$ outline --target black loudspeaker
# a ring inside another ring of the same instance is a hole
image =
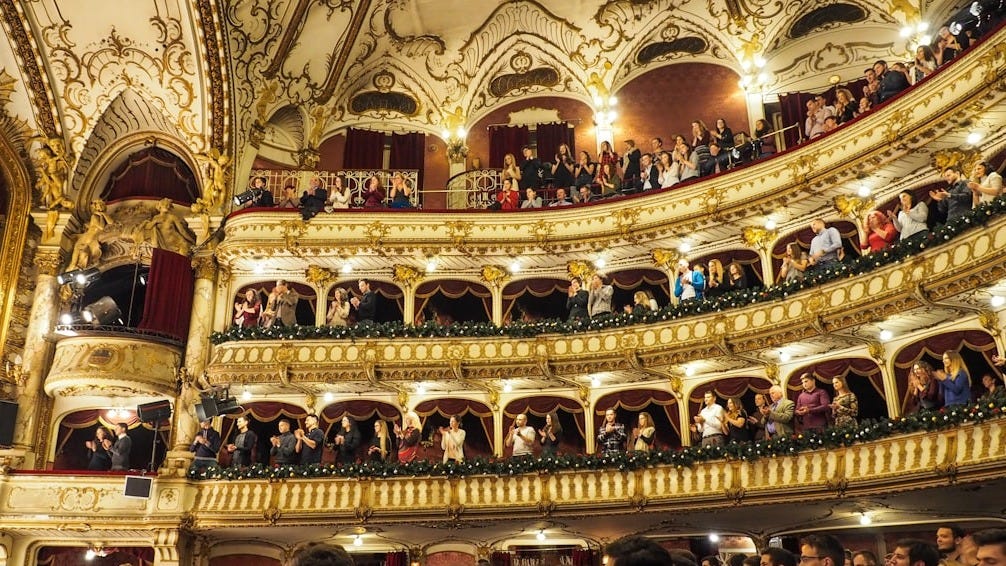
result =
[[[13,445],[14,431],[19,405],[15,402],[3,400],[0,403],[0,446],[4,446],[8,447]]]
[[[139,476],[126,476],[125,481],[123,495],[126,497],[137,498],[141,498],[145,499],[150,497],[153,479],[149,477]]]
[[[141,422],[150,423],[156,423],[170,418],[172,414],[171,404],[167,399],[139,405],[137,407],[137,417]]]
[[[216,400],[212,397],[203,397],[200,403],[195,405],[195,408],[197,419],[201,422],[214,417],[218,415],[217,404]]]

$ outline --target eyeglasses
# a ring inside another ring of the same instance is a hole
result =
[[[819,556],[816,556],[802,555],[798,558],[800,558],[800,563],[804,563],[809,561],[812,560],[819,560],[823,557]]]

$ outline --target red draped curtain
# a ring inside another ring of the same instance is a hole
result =
[[[423,401],[416,406],[415,411],[422,421],[424,426],[428,417],[435,414],[447,419],[451,416],[463,417],[470,414],[478,418],[482,428],[481,432],[484,436],[484,441],[489,453],[480,455],[490,456],[494,448],[493,421],[493,412],[484,404],[475,400],[459,398],[441,398]],[[467,430],[465,444],[466,454],[476,455],[480,454],[479,447],[481,443],[479,438],[475,436],[475,431]],[[439,443],[435,447],[439,452]],[[470,453],[468,447],[473,448]]]
[[[557,123],[538,124],[536,127],[536,144],[538,158],[545,162],[553,161],[558,149],[561,144],[566,144],[570,147],[571,155],[575,160],[576,154],[574,144],[574,130],[570,128],[568,123],[564,121]]]
[[[343,160],[343,168],[348,169],[378,170],[382,169],[385,133],[376,131],[349,128],[347,132]]]
[[[798,144],[805,134],[804,130],[805,120],[807,116],[806,102],[814,98],[814,93],[806,93],[799,92],[795,93],[780,94],[779,100],[784,128],[795,124],[797,127],[784,131],[784,138],[787,148],[791,148]]]
[[[503,320],[507,321],[511,320],[511,313],[518,300],[525,295],[530,295],[536,298],[543,298],[556,294],[556,300],[560,302],[564,311],[566,298],[566,291],[570,281],[558,279],[533,279],[513,282],[507,285],[503,290],[502,294]]]
[[[932,361],[941,359],[944,352],[952,350],[961,352],[967,364],[969,356],[968,351],[974,352],[978,359],[985,362],[990,371],[1001,374],[992,362],[992,357],[998,353],[994,338],[983,330],[966,330],[940,334],[932,336],[904,347],[895,356],[894,366],[896,370],[895,377],[901,397],[902,413],[905,409],[908,375],[912,366],[924,357],[928,357]],[[977,381],[976,368],[968,366],[973,387]],[[933,367],[942,368],[942,362],[936,362]]]
[[[672,430],[662,430],[658,423],[656,435],[657,439],[667,446],[680,446],[681,433],[678,412],[677,400],[670,392],[652,389],[639,389],[611,393],[600,398],[595,405],[595,424],[600,423],[603,416],[609,408],[620,409],[632,413],[637,413],[649,409],[652,404],[662,408],[662,412]],[[636,427],[637,421],[625,422],[628,431]],[[651,411],[651,415],[656,422],[661,415]],[[597,431],[591,431],[592,435]]]
[[[564,452],[580,453],[584,451],[585,427],[585,412],[581,403],[573,399],[555,396],[538,396],[513,400],[503,410],[503,431],[509,430],[518,414],[529,414],[541,419],[541,424],[534,427],[538,429],[543,427],[545,415],[555,410],[561,421],[565,420],[558,413],[568,414],[575,423],[578,436],[574,441],[569,432],[564,432],[560,446]]]
[[[194,279],[190,260],[186,256],[154,247],[145,298],[143,318],[138,325],[137,329],[161,332],[179,340],[184,340],[188,334],[194,287]]]
[[[517,163],[521,162],[522,158],[521,148],[530,142],[530,134],[528,126],[501,126],[489,127],[489,168],[503,168],[504,156],[508,153],[513,154]]]
[[[378,307],[376,322],[401,321],[404,310],[404,291],[392,282],[369,279],[372,292],[379,296]],[[342,281],[337,285],[346,289],[349,297],[361,297],[357,279]],[[393,305],[396,310],[389,312],[388,307]],[[351,317],[355,315],[355,311],[351,311]],[[334,288],[328,292],[334,293]]]
[[[325,431],[327,436],[332,434],[333,427],[337,428],[340,424],[343,417],[347,416],[360,427],[361,438],[371,438],[373,434],[372,425],[373,420],[380,419],[387,422],[391,431],[395,423],[401,421],[401,412],[393,405],[380,401],[365,399],[353,399],[355,400],[340,401],[327,406],[322,410],[319,416],[321,421],[320,426]],[[364,430],[364,424],[370,425]]]
[[[702,407],[704,394],[708,391],[713,391],[721,399],[732,397],[744,397],[748,392],[759,393],[767,393],[772,384],[769,380],[759,377],[735,377],[718,380],[700,385],[691,392],[688,399],[689,415],[697,414]]]
[[[409,566],[409,556],[407,551],[393,551],[387,553],[385,559],[385,566]]]
[[[109,547],[103,549],[105,556],[96,556],[90,560],[85,558],[88,547],[55,547],[48,546],[38,549],[36,565],[43,566],[150,566],[154,563],[154,553],[152,548],[136,547]]]
[[[149,147],[134,153],[128,157],[126,162],[111,174],[101,197],[105,201],[138,197],[165,198],[190,206],[199,196],[198,184],[192,170],[181,159],[170,152],[157,147]]]
[[[425,309],[430,300],[439,294],[449,299],[459,299],[466,294],[470,294],[481,301],[485,317],[474,316],[473,320],[492,320],[492,294],[484,285],[466,281],[441,281],[423,282],[416,290],[416,302],[415,306],[416,322],[419,323]],[[459,313],[444,313],[455,319],[461,318]]]
[[[800,376],[805,373],[811,374],[820,385],[825,385],[830,388],[832,379],[836,377],[846,377],[851,373],[867,378],[874,389],[882,398],[886,398],[881,370],[874,360],[863,358],[842,358],[804,366],[790,374],[787,385],[790,392],[801,392]]]
[[[418,170],[417,186],[411,188],[415,191],[423,186],[423,181],[426,141],[426,135],[421,133],[408,133],[404,134],[391,134],[389,166],[391,170],[401,169],[412,170]]]
[[[85,409],[72,412],[62,417],[59,424],[54,469],[86,469],[86,453],[83,447],[83,441],[92,439],[94,435],[94,430],[99,426],[106,428],[110,433],[114,431],[115,423],[125,422],[130,430],[140,427],[149,431],[155,430],[150,424],[140,422],[137,418],[135,410],[126,410],[126,416],[109,416],[110,409]],[[158,430],[161,442],[166,443],[170,431],[168,427],[159,426]]]

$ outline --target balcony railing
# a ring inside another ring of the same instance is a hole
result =
[[[251,179],[263,176],[266,180],[266,186],[272,193],[277,202],[282,197],[284,186],[293,185],[296,189],[296,196],[300,196],[309,185],[309,181],[316,176],[321,179],[323,188],[330,191],[337,176],[344,176],[350,189],[352,207],[363,207],[366,180],[373,176],[378,176],[387,196],[391,181],[391,177],[400,172],[404,177],[406,186],[411,189],[410,200],[413,206],[419,208],[422,203],[422,191],[418,187],[419,170],[343,170],[337,171],[265,170],[252,170]],[[385,198],[386,204],[390,202],[390,195]]]

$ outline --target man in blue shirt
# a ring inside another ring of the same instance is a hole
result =
[[[823,219],[818,218],[812,221],[811,228],[815,235],[811,242],[810,248],[809,261],[811,265],[820,267],[835,263],[840,260],[840,252],[842,249],[842,243],[841,236],[837,229],[833,227],[827,227]]]

